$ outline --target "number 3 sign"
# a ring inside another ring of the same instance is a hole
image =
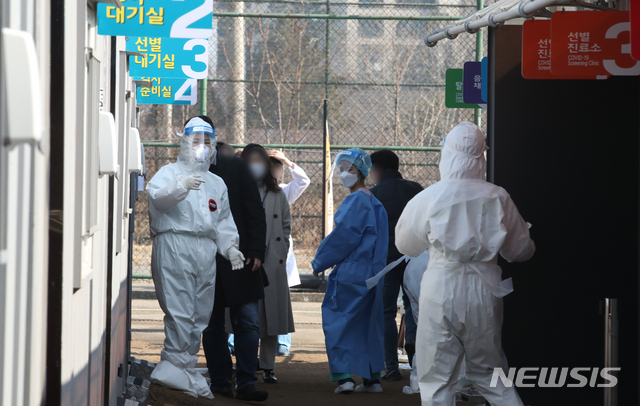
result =
[[[605,79],[611,76],[635,76],[640,75],[640,62],[636,61],[631,57],[629,12],[625,11],[580,11],[576,12],[555,12],[552,17],[551,30],[551,72],[555,75],[579,78]]]

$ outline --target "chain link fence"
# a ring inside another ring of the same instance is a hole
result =
[[[174,162],[179,152],[177,135],[188,119],[204,111],[213,119],[219,140],[241,147],[249,142],[282,148],[287,156],[306,171],[311,180],[311,186],[291,208],[293,220],[292,229],[296,258],[302,273],[311,273],[310,261],[323,237],[323,173],[324,99],[328,106],[326,119],[332,150],[337,151],[340,146],[359,146],[369,151],[385,147],[393,148],[399,156],[404,177],[418,182],[426,187],[438,181],[438,148],[444,135],[460,121],[472,121],[483,114],[472,109],[449,109],[444,106],[445,69],[462,67],[464,62],[475,60],[486,44],[476,44],[476,36],[466,35],[455,41],[444,41],[435,48],[425,47],[423,40],[425,35],[475,11],[476,1],[444,2],[402,0],[391,2],[362,1],[358,2],[317,1],[301,2],[287,0],[218,2],[214,6],[213,36],[210,40],[209,79],[204,83],[207,91],[198,95],[201,106],[140,105],[140,135],[146,146],[147,181],[164,165]],[[133,267],[135,277],[149,277],[152,240],[149,233],[148,203],[146,193],[142,192],[136,206]],[[339,185],[334,185],[334,207],[338,207],[347,192]],[[285,182],[291,180],[286,170]]]

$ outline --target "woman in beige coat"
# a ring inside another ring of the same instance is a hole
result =
[[[291,218],[289,206],[286,196],[271,174],[271,161],[265,149],[257,144],[248,144],[242,154],[242,158],[247,161],[251,172],[257,182],[265,210],[267,227],[265,260],[263,266],[268,278],[269,285],[264,288],[265,297],[259,304],[259,320],[261,341],[260,348],[260,368],[264,370],[264,383],[278,383],[274,373],[275,361],[278,343],[278,335],[284,335],[295,331],[291,303],[286,266],[290,237]]]

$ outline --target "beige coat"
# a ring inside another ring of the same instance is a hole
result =
[[[259,315],[260,337],[281,335],[295,332],[286,266],[288,251],[290,242],[291,218],[288,202],[285,193],[281,191],[276,193],[272,192],[267,192],[264,203],[267,227],[266,242],[266,250],[264,268],[269,280],[269,286],[265,288],[265,299],[260,301]]]

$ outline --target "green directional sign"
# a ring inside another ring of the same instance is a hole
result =
[[[476,104],[468,104],[463,102],[463,69],[448,69],[446,72],[445,103],[446,108],[479,108],[480,106]]]

